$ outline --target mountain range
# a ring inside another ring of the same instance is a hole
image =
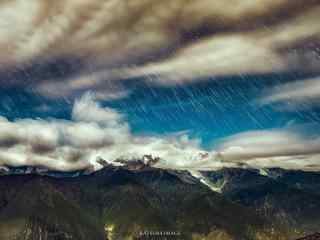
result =
[[[154,239],[152,238],[141,238],[141,233],[162,233],[164,240],[166,233],[175,233],[175,239],[192,240],[277,240],[294,239],[319,230],[320,199],[319,186],[320,174],[279,169],[267,169],[262,172],[254,169],[223,169],[215,171],[200,172],[201,177],[196,177],[188,171],[183,171],[155,168],[141,161],[137,163],[118,166],[105,164],[104,168],[95,172],[80,172],[64,173],[40,170],[36,168],[12,168],[2,172],[0,179],[0,239],[17,240],[65,240],[69,239],[84,240],[99,240]]]

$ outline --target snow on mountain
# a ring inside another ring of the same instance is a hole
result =
[[[221,184],[218,186],[217,186],[214,184],[202,174],[198,171],[193,170],[189,170],[190,174],[194,177],[200,180],[201,183],[209,187],[212,191],[220,193],[222,193],[222,190],[224,186],[226,183],[226,181],[225,181]]]

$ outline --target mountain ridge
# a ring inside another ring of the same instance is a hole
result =
[[[131,169],[124,167],[107,166],[102,169],[93,173],[76,177],[62,178],[47,176],[40,176],[35,174],[0,176],[0,193],[0,215],[0,238],[5,234],[3,229],[7,228],[7,216],[11,215],[12,223],[10,232],[22,234],[22,238],[16,239],[39,240],[34,237],[42,233],[41,237],[46,240],[54,239],[49,237],[51,233],[59,232],[62,240],[69,239],[91,239],[98,240],[107,238],[116,240],[131,239],[136,236],[142,231],[172,231],[181,232],[181,240],[214,239],[218,236],[223,236],[222,239],[235,240],[260,239],[256,236],[266,236],[262,239],[282,239],[283,232],[271,233],[271,225],[251,209],[225,199],[222,195],[214,192],[186,171],[176,171],[145,167],[141,169]],[[31,204],[25,204],[30,200]],[[31,236],[26,234],[31,232]]]

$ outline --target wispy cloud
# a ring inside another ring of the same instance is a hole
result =
[[[318,136],[314,137],[306,136],[296,131],[288,129],[275,129],[271,130],[251,131],[238,134],[225,139],[220,145],[218,149],[219,155],[223,161],[241,163],[247,166],[255,167],[259,168],[264,167],[279,167],[291,169],[297,169],[320,170],[320,137]]]
[[[94,73],[89,73],[77,74],[76,76],[68,77],[61,79],[48,79],[37,84],[31,90],[46,97],[51,98],[76,97],[81,95],[88,91],[94,91],[96,99],[101,100],[112,100],[126,97],[130,95],[130,89],[125,88],[122,84],[112,81],[116,78],[115,74],[111,81],[110,73],[106,72],[98,72]]]
[[[74,94],[79,89],[104,86],[103,90],[107,90],[108,81],[115,82],[122,78],[143,77],[150,75],[158,76],[151,81],[166,84],[194,81],[202,77],[233,75],[245,73],[252,74],[302,70],[306,72],[319,72],[320,63],[317,50],[320,37],[320,28],[318,22],[320,6],[318,1],[298,2],[283,0],[266,2],[261,0],[247,1],[240,0],[228,2],[201,0],[192,3],[187,0],[153,2],[152,0],[136,1],[95,0],[91,1],[73,0],[62,2],[43,0],[36,0],[31,3],[15,0],[0,3],[0,30],[1,68],[5,70],[10,67],[19,67],[50,59],[73,58],[83,62],[85,67],[78,68],[79,77],[62,79],[66,84],[66,90],[61,87],[56,79],[31,79],[30,84],[44,94],[48,93],[56,97],[59,89],[66,94]],[[46,86],[52,87],[49,82],[56,84],[56,91],[44,91]],[[93,71],[92,79],[88,74]],[[39,84],[45,80],[47,84]]]
[[[319,105],[320,101],[320,78],[319,77],[311,79],[306,79],[277,86],[270,90],[269,89],[263,98],[259,100],[262,105],[277,103],[283,104],[288,103],[297,107],[302,103],[310,105]]]

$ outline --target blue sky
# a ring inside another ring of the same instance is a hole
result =
[[[316,124],[320,122],[320,110],[316,107],[299,108],[289,112],[282,106],[275,104],[263,105],[259,104],[259,100],[267,91],[279,85],[309,77],[301,73],[288,73],[286,74],[275,74],[251,76],[239,76],[214,79],[214,78],[203,79],[193,84],[173,86],[163,86],[148,84],[140,79],[133,83],[127,83],[126,87],[130,90],[130,94],[122,98],[114,100],[102,101],[103,106],[111,107],[125,115],[133,133],[138,134],[164,135],[183,131],[187,131],[190,136],[201,139],[203,148],[209,149],[226,137],[242,132],[265,129],[284,128],[293,125]],[[1,101],[0,110],[1,115],[11,120],[23,118],[44,119],[56,118],[69,120],[73,104],[73,99],[64,98],[60,99],[50,99],[33,92],[24,90],[11,88],[2,90],[0,97]]]

